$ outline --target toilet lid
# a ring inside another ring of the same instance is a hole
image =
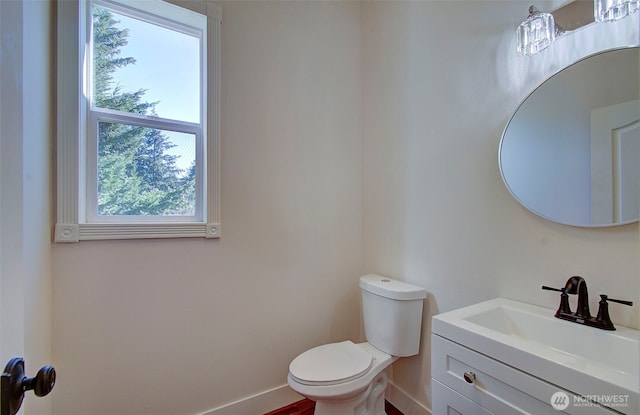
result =
[[[344,342],[322,345],[309,350],[296,357],[290,364],[289,371],[294,378],[301,383],[311,385],[325,385],[343,383],[360,377],[371,368],[373,356],[349,340]]]

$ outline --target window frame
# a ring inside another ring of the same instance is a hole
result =
[[[54,236],[55,242],[77,242],[81,240],[163,238],[201,237],[218,239],[221,235],[220,210],[219,124],[220,116],[220,52],[221,10],[219,6],[200,0],[157,0],[140,2],[145,12],[130,11],[131,2],[120,0],[96,0],[96,4],[133,14],[154,13],[153,5],[164,8],[171,3],[206,17],[206,36],[201,43],[206,44],[206,62],[201,62],[202,89],[200,124],[165,119],[104,109],[90,108],[89,95],[94,87],[87,82],[91,78],[87,72],[91,69],[89,44],[91,3],[86,0],[58,2],[57,101],[58,118],[57,133],[57,214]],[[199,194],[201,202],[195,216],[101,216],[97,219],[97,183],[90,182],[89,177],[97,177],[97,137],[88,131],[100,121],[142,125],[175,131],[200,134],[200,143],[196,137],[196,163],[201,163]],[[169,28],[180,26],[179,22]]]

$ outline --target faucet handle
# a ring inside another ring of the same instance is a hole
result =
[[[597,327],[607,330],[616,330],[610,318],[608,310],[608,301],[610,301],[630,306],[634,305],[632,301],[613,299],[608,297],[608,295],[600,294],[601,299],[599,303],[599,308],[598,313],[596,319]]]
[[[544,290],[549,290],[554,291],[561,292],[561,299],[559,307],[555,314],[556,318],[557,317],[562,314],[568,315],[572,313],[570,307],[568,298],[567,287],[559,288],[555,288],[543,285],[541,288]]]
[[[633,302],[631,301],[626,300],[622,300],[610,298],[606,295],[600,295],[601,298],[607,301],[618,303],[629,306],[633,306]]]

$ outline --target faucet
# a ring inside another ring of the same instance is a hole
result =
[[[591,318],[589,307],[588,293],[586,281],[580,276],[571,276],[567,281],[565,285],[565,293],[574,295],[578,293],[578,302],[576,312],[573,314],[580,319],[587,320]]]
[[[554,317],[561,319],[605,330],[616,330],[610,318],[608,310],[608,301],[618,303],[629,306],[633,306],[633,302],[625,300],[620,300],[609,298],[608,295],[600,294],[601,299],[597,317],[593,318],[590,313],[589,306],[588,293],[586,281],[581,276],[572,276],[567,281],[564,288],[556,288],[545,286],[541,289],[562,292],[560,305]],[[578,294],[578,299],[577,308],[574,314],[571,310],[568,299],[569,294],[573,295]]]

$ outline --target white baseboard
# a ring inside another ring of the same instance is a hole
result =
[[[229,403],[201,414],[199,415],[260,415],[288,405],[304,398],[291,389],[288,384],[284,384],[275,388],[250,396],[234,402]]]
[[[199,415],[256,415],[263,414],[288,405],[304,398],[289,387],[288,384],[285,384],[259,393],[224,405],[205,412]],[[385,398],[405,415],[431,415],[431,411],[392,383],[389,383],[386,391]]]
[[[407,393],[390,382],[388,385],[386,392],[385,397],[392,405],[405,415],[431,415],[431,410],[430,410],[407,394]]]

